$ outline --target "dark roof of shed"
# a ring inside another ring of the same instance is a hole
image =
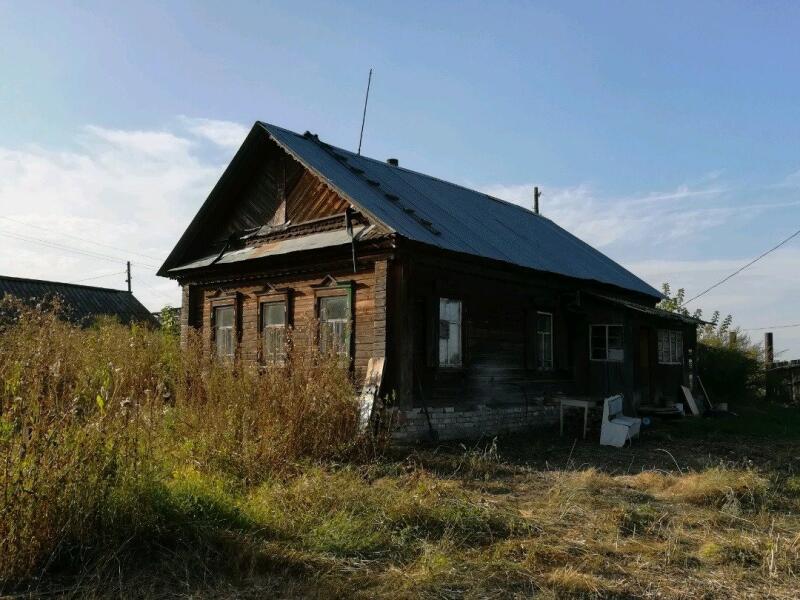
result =
[[[16,297],[27,303],[49,301],[58,296],[66,307],[66,317],[73,321],[84,322],[100,315],[116,316],[123,322],[137,321],[152,322],[153,318],[147,308],[139,302],[132,293],[113,289],[58,282],[4,276],[0,275],[0,298],[8,295]]]
[[[664,319],[680,321],[687,324],[696,325],[702,325],[707,324],[707,322],[695,317],[654,307],[650,307],[623,299],[611,297],[599,294],[589,294],[592,296],[599,299],[637,312]]]
[[[519,206],[443,180],[325,144],[311,134],[301,135],[270,124],[259,123],[277,143],[347,198],[403,237],[448,250],[494,259],[520,266],[586,280],[594,280],[658,298],[663,297],[657,290],[611,259],[545,217]]]
[[[222,183],[245,148],[254,143],[258,133],[262,132],[351,203],[390,231],[404,238],[446,250],[505,262],[509,264],[584,280],[598,282],[659,299],[663,297],[657,290],[611,259],[545,217],[519,206],[449,182],[326,144],[310,133],[300,134],[267,123],[257,122],[229,168],[159,271],[159,275],[168,275],[192,257],[184,254],[211,204],[229,200],[220,192]]]

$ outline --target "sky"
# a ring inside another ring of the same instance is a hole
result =
[[[133,292],[152,310],[181,301],[176,283],[154,275],[256,120],[318,134],[325,141],[351,150],[357,147],[368,70],[374,68],[362,153],[381,159],[396,156],[406,166],[531,207],[533,185],[542,188],[541,212],[658,287],[665,281],[693,296],[800,229],[800,4],[787,2],[235,2],[0,2],[0,273],[123,288],[125,259],[133,262]],[[800,358],[800,327],[776,327],[800,323],[800,236],[688,306],[728,314],[757,341],[771,327],[780,358]]]

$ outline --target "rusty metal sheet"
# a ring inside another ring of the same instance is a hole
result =
[[[266,241],[255,246],[225,252],[219,260],[215,261],[217,254],[211,255],[171,269],[170,272],[177,272],[209,266],[213,264],[228,264],[270,256],[286,254],[293,252],[338,246],[352,243],[348,232],[342,228],[338,230],[319,232],[293,238],[287,238],[278,240]],[[369,232],[374,226],[361,226],[353,227],[353,234],[356,241]]]

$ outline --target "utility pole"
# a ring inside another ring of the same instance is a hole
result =
[[[773,367],[774,357],[774,351],[773,334],[774,333],[770,332],[765,333],[764,350],[764,358],[765,366],[767,370],[771,369]]]
[[[128,293],[132,293],[131,265],[130,261],[127,261],[126,271],[127,273],[126,281],[127,283],[127,289]]]
[[[534,212],[535,214],[539,214],[539,200],[541,196],[541,193],[538,186],[534,186]]]

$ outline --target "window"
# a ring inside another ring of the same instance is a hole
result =
[[[622,361],[624,357],[623,334],[623,327],[620,325],[591,325],[590,340],[590,356],[591,360],[602,361],[612,361],[617,362]]]
[[[214,327],[215,349],[216,356],[226,358],[233,359],[235,354],[235,318],[234,307],[230,305],[214,307]]]
[[[287,310],[287,303],[283,301],[269,301],[261,303],[261,327],[262,359],[264,363],[282,363],[285,357]]]
[[[350,298],[345,295],[319,297],[319,318],[320,322],[319,341],[320,352],[324,354],[334,354],[340,357],[349,357],[350,345]]]
[[[536,322],[536,337],[537,341],[536,352],[536,365],[539,370],[553,370],[553,315],[550,313],[538,312]]]
[[[440,298],[439,313],[439,366],[444,367],[460,367],[462,363],[461,347],[462,341],[462,301],[444,298]]]
[[[682,364],[683,360],[683,347],[682,332],[678,331],[662,330],[658,330],[658,362],[661,364]]]

